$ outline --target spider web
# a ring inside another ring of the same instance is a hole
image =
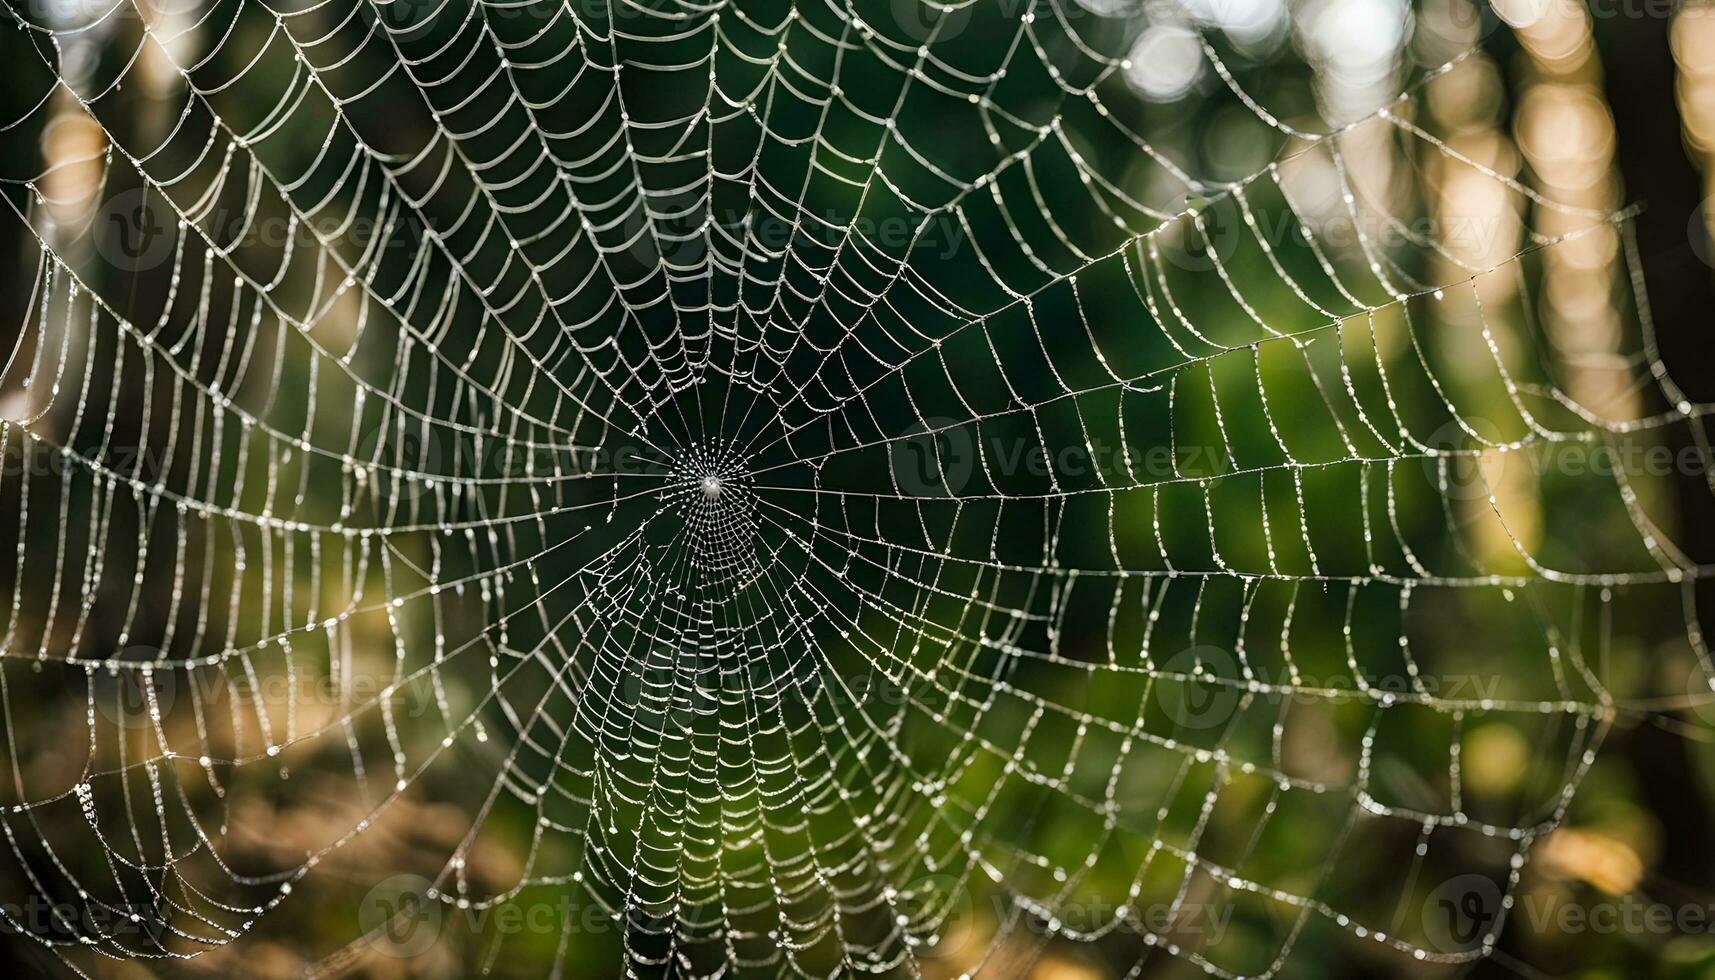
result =
[[[1658,356],[1628,218],[1566,205],[1462,153],[1421,119],[1415,95],[1464,71],[1470,54],[1415,77],[1397,101],[1316,132],[1267,106],[1217,32],[1198,42],[1217,100],[1257,126],[1274,161],[1238,182],[1207,178],[1147,134],[1165,122],[1125,81],[1136,16],[1067,5],[488,3],[215,3],[15,16],[8,72],[33,107],[6,127],[6,211],[26,245],[6,369],[0,525],[14,543],[1,679],[11,777],[1,818],[17,893],[4,921],[81,971],[103,957],[183,958],[249,942],[325,874],[362,883],[406,872],[436,918],[573,897],[599,912],[628,972],[1011,975],[1072,944],[1134,977],[1172,957],[1220,977],[1273,974],[1304,947],[1352,940],[1395,957],[1458,963],[1492,956],[1532,848],[1562,824],[1614,725],[1669,719],[1707,702],[1712,672],[1698,620],[1703,565],[1672,544],[1673,505],[1627,460],[1679,438],[1707,457],[1702,415]],[[1574,396],[1532,294],[1535,257],[1589,239],[1610,248],[1625,348],[1609,362],[1638,411],[1614,418]],[[1490,187],[1497,208],[1470,227],[1420,222],[1437,193],[1373,176],[1377,159]],[[1527,775],[1506,791],[1470,786],[1470,733],[1498,721],[1526,735]],[[501,935],[480,958],[560,970],[592,928],[566,916],[534,941]],[[1487,906],[1470,935],[1435,929],[1437,886],[1463,875]],[[394,842],[432,808],[455,827],[431,853]],[[392,913],[360,924],[376,944],[397,940]],[[1666,681],[1641,665],[1651,656],[1694,669]],[[42,168],[36,141],[71,148]]]

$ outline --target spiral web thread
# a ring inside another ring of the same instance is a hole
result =
[[[1415,94],[1462,71],[1466,57],[1422,75],[1387,108],[1318,135],[1277,119],[1207,39],[1223,98],[1271,133],[1277,162],[1234,184],[1201,180],[1148,140],[1125,74],[1124,24],[1051,0],[1021,11],[861,4],[316,3],[287,9],[223,0],[167,13],[123,3],[64,23],[15,9],[9,71],[35,106],[6,127],[6,200],[26,257],[4,375],[5,659],[8,881],[60,903],[45,922],[7,922],[81,971],[104,957],[179,958],[239,944],[414,798],[457,802],[463,829],[431,863],[359,870],[422,873],[425,901],[469,912],[571,892],[616,922],[625,965],[644,974],[1010,974],[1072,942],[1137,976],[1168,955],[1220,976],[1276,973],[1310,933],[1441,963],[1491,956],[1532,848],[1561,824],[1615,723],[1669,722],[1707,700],[1711,670],[1698,622],[1702,565],[1671,543],[1672,508],[1625,452],[1678,439],[1706,456],[1702,416],[1657,354],[1627,217],[1568,207],[1460,153],[1419,121]],[[1611,362],[1640,411],[1613,419],[1570,394],[1531,295],[1533,256],[1594,235],[1612,249],[1626,349]],[[1362,182],[1354,152],[1492,184],[1516,239],[1499,260],[1410,218],[1425,202]],[[1500,906],[1471,937],[1434,936],[1417,910],[1440,879],[1464,871],[1492,880]],[[1465,735],[1497,719],[1528,735],[1529,774],[1507,793],[1466,787]],[[275,848],[244,832],[254,800],[302,797],[329,817]],[[154,264],[113,272],[99,242],[112,215],[152,221]],[[83,152],[31,166],[51,125],[90,135]],[[533,956],[558,965],[578,948],[570,920]],[[1681,655],[1695,670],[1666,683],[1637,663]],[[1502,477],[1529,471],[1562,496],[1507,490]],[[1224,936],[1194,928],[1193,906],[1231,914]],[[1526,505],[1551,534],[1515,531]]]

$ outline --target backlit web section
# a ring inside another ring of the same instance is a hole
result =
[[[418,950],[405,913],[487,970],[684,975],[1020,975],[1045,957],[1091,956],[1122,976],[1185,960],[1216,976],[1263,975],[1334,943],[1441,963],[1490,956],[1533,848],[1565,820],[1611,729],[1704,705],[1711,677],[1698,616],[1705,566],[1673,546],[1670,498],[1625,462],[1673,440],[1704,447],[1703,414],[1657,355],[1625,217],[1561,205],[1436,136],[1415,96],[1475,68],[1471,56],[1408,79],[1403,97],[1338,128],[1289,123],[1246,85],[1252,63],[1214,31],[1194,44],[1212,104],[1244,122],[1268,162],[1240,181],[1215,180],[1152,134],[1174,120],[1127,81],[1136,13],[1037,4],[366,2],[132,4],[14,9],[5,70],[21,106],[5,130],[5,211],[22,248],[3,376],[4,667],[7,923],[82,971],[106,957],[228,957],[344,920],[342,958]],[[1627,412],[1575,398],[1533,298],[1535,257],[1578,244],[1608,258],[1625,350],[1598,368]],[[1476,778],[1478,744],[1521,747],[1516,779]],[[1472,928],[1437,927],[1437,890],[1456,878]],[[1463,216],[1440,196],[1456,180],[1488,189],[1483,211]]]

